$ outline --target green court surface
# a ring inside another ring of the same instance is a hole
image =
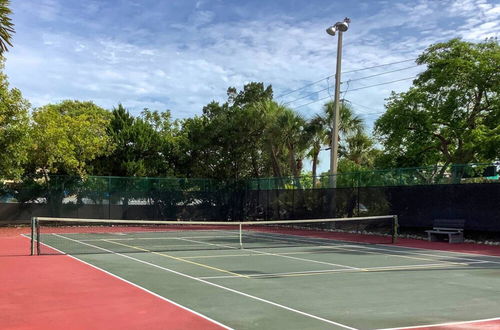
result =
[[[174,232],[80,233],[45,234],[43,238],[44,248],[52,247],[193,310],[230,328],[241,329],[371,329],[405,327],[496,318],[500,317],[500,257],[408,248],[399,246],[352,243],[310,237],[300,238],[287,234],[243,232],[245,244],[243,249],[238,248],[238,233],[230,231],[197,230],[178,233]]]

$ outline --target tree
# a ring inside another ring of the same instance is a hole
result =
[[[281,129],[281,138],[288,156],[289,163],[291,174],[295,177],[299,177],[302,169],[302,160],[307,147],[306,140],[306,135],[304,132],[304,127],[306,122],[302,117],[292,110],[283,106],[277,120],[277,124]]]
[[[185,120],[182,125],[181,153],[184,165],[182,167],[187,175],[193,176],[224,179],[238,179],[250,177],[257,177],[268,174],[269,170],[267,153],[262,153],[264,131],[267,124],[267,117],[264,109],[255,106],[257,103],[270,101],[272,97],[272,86],[265,87],[262,83],[249,83],[244,86],[243,90],[238,92],[233,86],[227,90],[228,100],[221,104],[215,101],[208,104],[203,108],[203,115]]]
[[[252,82],[245,84],[242,91],[238,92],[235,87],[229,87],[227,91],[228,98],[228,102],[227,102],[229,106],[244,107],[248,106],[254,103],[264,100],[273,100],[273,90],[271,85],[265,87],[263,83]]]
[[[30,105],[28,101],[23,98],[21,92],[17,89],[10,89],[7,77],[3,72],[3,62],[0,60],[0,148],[2,151],[0,154],[0,178],[17,179],[23,172],[23,166],[27,159],[28,154],[27,146],[29,142],[28,130],[29,126],[29,111]]]
[[[350,104],[346,102],[342,102],[340,106],[339,112],[340,116],[339,127],[339,142],[342,142],[343,138],[349,135],[364,130],[364,123],[361,117],[355,115],[354,110]],[[332,125],[335,114],[334,102],[330,101],[323,105],[323,117],[328,129],[327,133],[328,135],[328,145],[331,145],[331,137]]]
[[[319,162],[319,155],[322,146],[331,146],[332,126],[334,115],[334,102],[331,101],[324,104],[323,109],[323,114],[315,116],[306,124],[305,133],[309,141],[309,151],[308,155],[312,160],[312,172],[313,176],[316,176],[316,169]],[[339,138],[340,143],[339,150],[339,156],[345,155],[346,143],[346,139],[353,134],[360,134],[364,129],[364,123],[361,117],[355,115],[353,108],[347,102],[342,102],[340,107]]]
[[[444,164],[442,174],[446,169],[448,164],[462,164],[495,160],[500,153],[500,70],[500,48],[497,40],[491,39],[481,43],[473,43],[453,39],[447,42],[433,45],[417,58],[417,64],[425,64],[427,68],[413,83],[412,87],[407,92],[399,93],[392,93],[386,105],[387,111],[375,122],[375,131],[382,140],[385,150],[382,160],[385,166],[420,166],[440,163]]]
[[[128,130],[133,123],[134,118],[120,103],[118,107],[113,109],[111,118],[107,127],[106,126],[107,133],[115,147],[112,153],[98,157],[91,163],[91,172],[95,175],[105,175],[120,176],[127,172],[122,167],[123,158],[124,152],[123,147],[129,143],[129,139],[124,132]]]
[[[170,109],[162,112],[155,110],[144,109],[141,113],[141,118],[152,127],[158,136],[159,140],[159,150],[157,154],[156,171],[160,176],[173,176],[177,174],[180,169],[178,166],[180,155],[179,141],[182,137],[180,130],[181,130],[181,120],[172,120]]]
[[[112,117],[107,128],[107,132],[111,139],[114,146],[113,152],[102,156],[98,158],[92,163],[93,169],[93,174],[132,177],[139,176],[165,176],[174,174],[173,167],[171,163],[173,122],[172,124],[169,111],[164,112],[152,111],[145,108],[139,117],[134,117],[120,104],[112,112]]]
[[[342,102],[339,111],[340,119],[338,128],[339,130],[338,136],[339,142],[339,158],[345,151],[346,146],[345,143],[345,139],[349,136],[364,131],[364,123],[361,117],[355,115],[353,108],[349,103]],[[335,115],[334,101],[330,101],[323,105],[323,119],[326,130],[326,140],[329,147],[332,145],[332,133],[333,128],[332,126]]]
[[[347,137],[345,142],[345,147],[343,150],[343,157],[362,167],[366,168],[372,167],[375,159],[379,152],[380,151],[374,148],[375,143],[372,138],[362,131],[360,131]]]
[[[305,128],[305,133],[309,142],[310,146],[309,151],[307,157],[311,158],[312,162],[313,187],[316,186],[317,166],[319,162],[319,156],[322,146],[326,145],[328,141],[328,136],[327,125],[324,118],[320,115],[317,115],[307,122]]]
[[[93,160],[112,151],[113,146],[106,130],[110,120],[110,113],[91,102],[86,102],[67,100],[57,104],[51,104],[35,109],[33,113],[33,124],[31,130],[31,143],[29,149],[31,173],[40,170],[47,179],[49,174],[66,174],[82,176],[87,174],[87,166]]]
[[[10,2],[9,0],[0,0],[0,55],[1,55],[8,50],[7,45],[12,47],[11,38],[13,33],[15,33],[14,26],[12,22],[10,17],[9,17],[12,13],[11,9],[9,8]]]
[[[271,100],[265,100],[254,104],[255,110],[262,114],[263,123],[262,146],[261,153],[268,156],[264,158],[267,162],[272,170],[270,174],[276,177],[290,176],[300,176],[301,165],[303,154],[306,148],[306,143],[304,131],[305,121],[292,110]]]

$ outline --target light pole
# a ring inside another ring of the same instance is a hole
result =
[[[338,22],[326,29],[326,32],[330,35],[335,36],[336,32],[338,32],[337,61],[336,66],[335,83],[334,106],[334,112],[331,135],[330,162],[330,182],[333,188],[336,186],[336,177],[338,165],[338,139],[339,133],[340,109],[339,105],[340,97],[341,69],[342,47],[342,40],[343,32],[348,30],[350,19],[346,17],[342,22]]]

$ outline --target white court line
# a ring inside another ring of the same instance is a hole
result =
[[[437,254],[425,253],[413,252],[402,250],[396,250],[382,248],[378,248],[366,246],[361,246],[360,244],[360,248],[373,250],[377,250],[397,252],[413,255],[417,255],[437,257],[446,258],[456,259],[460,259],[468,261],[482,262],[489,263],[500,264],[500,261],[496,261],[486,260],[478,258],[472,258],[457,256],[452,256],[444,254]],[[437,250],[422,249],[418,248],[406,247],[402,247],[398,246],[398,248],[416,249],[421,250],[430,251],[445,252],[443,253],[452,252],[457,254],[470,255],[472,254],[451,251]],[[495,256],[484,255],[480,255],[478,256],[488,257],[499,258]]]
[[[500,260],[500,256],[484,254],[468,252],[463,252],[444,250],[438,249],[434,249],[422,248],[406,246],[398,245],[398,248],[414,250],[420,250],[431,251],[447,253],[457,254],[462,255],[484,257],[488,257]],[[380,244],[376,244],[382,246],[392,247],[394,245],[384,244],[386,243],[382,243]],[[472,243],[470,243],[480,246],[482,246],[482,244]]]
[[[470,324],[483,322],[494,321],[500,320],[500,317],[497,317],[493,318],[483,319],[467,321],[449,322],[436,324],[432,324],[415,326],[404,327],[390,328],[382,328],[377,330],[396,330],[401,329],[399,330],[406,329],[414,329],[432,327],[445,326],[449,326],[465,324]]]
[[[470,253],[453,251],[441,250],[435,250],[422,248],[403,246],[396,246],[385,244],[377,244],[375,245],[391,247],[393,249],[376,248],[366,243],[353,241],[347,241],[355,244],[350,246],[367,249],[380,250],[393,252],[393,253],[397,252],[409,254],[428,256],[437,257],[447,257],[457,259],[461,259],[473,261],[485,261],[491,263],[500,264],[500,258],[499,256],[496,256]],[[481,257],[487,257],[491,258],[498,259],[499,261],[483,260],[485,259],[463,257],[446,255],[439,255],[427,253],[422,253],[405,251],[404,249],[419,250],[423,250],[431,252],[436,252],[449,253],[461,255]],[[332,241],[332,239],[311,236],[309,240],[301,240],[298,238],[291,238],[291,240],[296,240],[312,244],[319,241],[321,242],[326,241]],[[290,236],[297,237],[297,235],[289,234],[278,234],[262,232],[255,232],[247,235],[254,235],[258,236],[267,234],[273,235]],[[328,244],[327,242],[326,246],[338,246],[334,243]],[[333,241],[342,242],[347,242],[345,241],[341,241],[333,239]],[[282,238],[283,240],[287,240],[287,238]]]
[[[118,238],[105,238],[105,239],[114,241],[139,240],[176,240],[181,238],[185,238],[189,239],[194,238],[194,239],[201,238],[232,238],[230,237],[237,239],[240,237],[236,235],[220,235],[218,236],[198,236],[188,237],[190,236],[182,237],[140,237]],[[80,239],[79,241],[89,242],[96,241],[100,241],[104,238],[95,238],[93,239]],[[60,234],[63,235],[68,235],[66,234]]]
[[[387,255],[389,256],[403,258],[419,260],[432,261],[440,262],[448,264],[454,264],[454,262],[444,261],[438,260],[435,258],[432,259],[415,257],[399,254],[393,251],[393,253],[372,252],[364,251],[357,249],[349,249],[344,246],[336,244],[328,244],[325,242],[327,244],[318,245],[318,247],[341,250],[357,252],[368,253],[382,255]],[[286,238],[276,237],[271,240],[279,240],[301,242],[305,242],[313,244],[316,243],[324,243],[320,240],[314,241],[295,238]],[[261,235],[257,234],[248,234],[251,236],[261,238]],[[358,246],[352,245],[349,246],[356,248]]]
[[[302,271],[293,272],[271,273],[247,275],[247,276],[251,278],[264,277],[273,276],[284,275],[295,274],[316,273],[320,272],[325,273],[329,272],[346,271],[353,271],[349,269],[328,269],[326,270]],[[232,278],[236,278],[236,276],[229,276],[223,275],[225,276],[214,276],[198,277],[201,279],[213,279]]]
[[[232,330],[233,328],[227,326],[211,318],[169,299],[160,295],[141,286],[112,273],[97,266],[82,260],[66,253],[47,244],[39,242],[44,245],[51,249],[55,250],[63,255],[71,258],[82,263],[107,274],[124,282],[129,284],[154,296],[185,310],[203,318],[226,329]],[[30,239],[29,237],[22,235],[24,237]],[[56,235],[62,237],[64,236]]]
[[[259,301],[305,316],[321,321],[347,329],[356,330],[358,329],[330,320],[280,304],[266,299],[255,296],[233,289],[198,278],[152,263],[139,259],[120,253],[107,249],[99,247],[94,245],[56,234],[52,234],[54,235],[67,240],[73,241],[80,244],[85,245],[117,255],[132,260],[181,276],[212,286]],[[81,260],[76,258],[74,259]]]
[[[150,249],[154,249],[155,247],[159,248],[158,247],[164,248],[168,250],[168,248],[187,247],[195,247],[195,245],[191,244],[170,244],[166,245],[164,244],[161,244],[157,245],[149,246]],[[117,240],[112,240],[104,239],[103,237],[103,239],[92,241],[93,242],[104,242],[108,241],[108,243],[121,244],[118,242],[114,242]]]
[[[351,245],[351,247],[364,249],[385,251],[392,252],[391,254],[379,252],[376,252],[382,255],[388,255],[398,257],[403,257],[412,258],[401,254],[429,256],[436,258],[444,258],[461,259],[471,261],[478,261],[482,262],[500,264],[500,261],[495,261],[487,260],[476,258],[471,258],[455,256],[430,254],[431,253],[425,253],[411,252],[400,249],[401,248],[414,249],[430,251],[449,252],[466,255],[472,255],[465,253],[450,251],[436,250],[422,249],[418,248],[397,246],[397,249],[376,248],[371,246],[367,246],[366,244],[359,243],[355,245]],[[307,240],[296,238],[284,238],[276,237],[275,239],[287,240],[292,241],[303,242],[313,244],[316,242],[321,243],[327,239],[311,237],[312,239],[316,239],[316,241],[312,240]],[[333,243],[329,244],[325,242],[326,244],[321,245],[320,247],[328,247],[349,250],[343,247],[338,247],[338,245]],[[266,233],[258,233],[254,234],[246,234],[248,235],[252,235],[260,237]],[[435,261],[446,263],[455,263],[448,261],[444,261],[433,259]],[[499,258],[495,256],[482,255],[480,256],[488,257]],[[354,249],[353,251],[362,252],[362,251]],[[379,244],[385,246],[391,246],[384,244]],[[283,235],[281,234],[273,234],[276,235]],[[296,236],[290,234],[290,236]]]
[[[324,270],[302,271],[275,273],[253,274],[245,275],[251,278],[270,277],[282,275],[305,274],[325,274],[341,272],[347,272],[349,273],[358,272],[390,271],[422,269],[426,270],[427,269],[432,270],[436,268],[450,267],[446,269],[453,269],[454,267],[465,266],[470,265],[465,263],[460,264],[458,263],[450,265],[439,263],[436,264],[430,264],[408,265],[386,266],[382,266],[365,268],[360,271],[349,269],[334,269]],[[204,279],[213,279],[234,278],[238,278],[238,276],[230,275],[221,275],[223,276],[218,276],[198,277]]]
[[[274,253],[266,252],[258,250],[244,248],[245,251],[249,251],[264,255],[275,256],[291,259],[314,263],[340,267],[344,268],[358,270],[362,272],[363,268],[354,267],[346,265],[326,262],[309,259],[304,258],[296,257]],[[227,245],[222,244],[210,243],[187,239],[181,239],[188,241],[197,243],[202,244],[217,246],[224,247],[232,249],[239,249],[239,248]]]

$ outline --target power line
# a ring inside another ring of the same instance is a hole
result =
[[[411,59],[405,60],[389,63],[379,65],[368,67],[363,68],[349,71],[342,72],[342,74],[344,74],[356,72],[367,70],[380,67],[386,66],[403,63],[413,61],[417,60],[415,59],[417,58],[413,58]]]
[[[364,116],[368,116],[379,115],[385,113],[385,111],[381,111],[383,112],[367,113],[361,113],[357,115]]]
[[[359,88],[349,90],[349,83],[353,81],[371,78],[372,77],[379,76],[386,73],[381,73],[379,74],[378,74],[357,79],[351,80],[349,80],[346,82],[348,86],[344,92],[351,91],[361,90],[362,89],[377,86],[380,84],[366,86],[358,87]],[[287,105],[295,102],[309,97],[324,91],[330,90],[330,89],[329,85],[328,87],[322,89],[308,94],[304,96],[295,99],[287,102],[284,102],[283,105]],[[416,76],[408,78],[404,78],[400,80],[395,80],[394,82],[411,79],[411,78],[415,78]],[[399,70],[395,70],[387,72],[388,73],[390,73],[403,70],[404,69],[397,69]],[[381,85],[387,84],[385,83],[381,83]],[[343,84],[344,82],[340,83]]]
[[[346,90],[344,92],[343,99],[342,97],[341,101],[344,102],[344,100],[348,91],[350,86],[350,82],[352,81],[348,80],[346,83],[347,85]]]
[[[371,85],[366,86],[357,88],[355,89],[351,89],[350,92],[351,92],[368,88],[384,85],[389,84],[396,82],[398,82],[413,79],[417,77],[418,76],[411,76],[413,77],[409,77],[400,79],[387,82]]]
[[[304,86],[295,90],[293,90],[289,92],[282,94],[276,97],[276,99],[281,98],[284,96],[291,94],[297,91],[299,91],[323,81],[335,76],[336,75],[331,75],[326,77],[311,83]]]
[[[327,96],[319,99],[305,104],[295,107],[295,109],[297,109],[308,105],[311,104],[321,101],[330,97],[331,96]]]
[[[352,92],[360,90],[389,84],[402,81],[413,79],[417,77],[418,76],[411,76],[413,77],[409,77],[391,81],[385,82],[367,86],[359,87],[361,88],[352,89],[348,92]],[[295,107],[297,109],[323,100],[330,97],[331,96],[327,96],[317,100]],[[344,91],[340,92],[342,93],[346,92]],[[317,93],[312,93],[315,94]]]
[[[418,65],[413,65],[415,66],[411,66],[394,70],[382,72],[380,73],[362,77],[359,78],[349,79],[350,82],[366,79],[367,79],[383,75],[401,71],[406,70],[413,68],[418,67]]]
[[[311,93],[288,102],[283,103],[283,105],[287,105],[291,103],[293,103],[299,100],[301,100],[305,98],[307,98],[311,96],[327,90],[329,91],[330,87],[329,86],[327,87],[322,89]],[[329,96],[331,96],[330,94]]]
[[[344,74],[362,71],[381,67],[397,64],[408,62],[417,60],[415,59],[417,58],[411,58],[413,59],[408,59],[406,60],[388,63],[374,66],[367,67],[359,69],[341,72]],[[297,89],[284,93],[276,97],[276,99],[281,98],[285,96],[304,89],[311,86],[330,78],[335,77],[335,73],[319,80],[315,81]]]
[[[345,100],[348,102],[359,107],[369,110],[374,111],[380,111],[373,108],[360,104],[356,102],[354,102],[350,100]],[[377,114],[381,112],[376,112]],[[372,113],[368,113],[366,114],[370,114]]]

